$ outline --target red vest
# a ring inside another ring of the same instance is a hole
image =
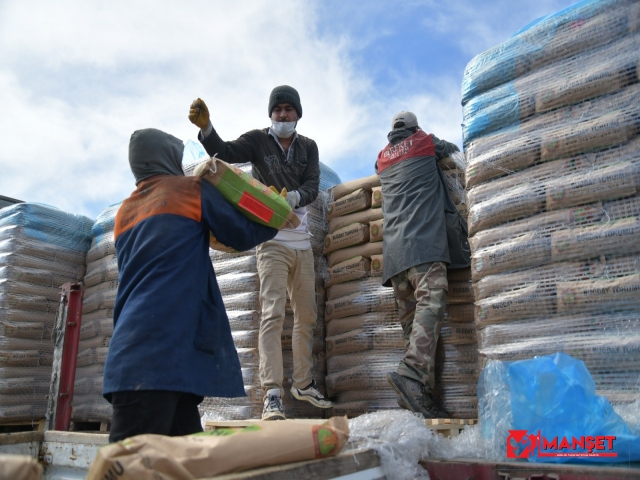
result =
[[[430,135],[419,129],[416,133],[406,138],[399,143],[393,146],[389,144],[379,153],[377,161],[378,173],[380,173],[387,168],[400,162],[412,158],[426,156],[435,156],[435,145]]]

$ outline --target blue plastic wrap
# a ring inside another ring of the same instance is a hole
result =
[[[509,363],[493,361],[482,372],[478,388],[482,432],[484,439],[492,439],[495,449],[500,450],[500,444],[504,445],[507,458],[525,458],[533,462],[595,462],[606,463],[640,461],[640,437],[635,436],[624,421],[614,410],[606,398],[595,394],[595,383],[584,362],[562,353]]]
[[[598,96],[616,92],[636,81],[637,52],[640,44],[640,38],[636,33],[601,47],[588,48],[581,52],[570,60],[556,62],[471,98],[464,107],[463,136],[465,145],[480,137],[504,128],[518,129],[520,122],[532,117],[568,105],[582,102]]]
[[[319,188],[321,191],[325,191],[330,188],[343,182],[342,181],[336,172],[322,162],[319,162],[320,170],[320,183]]]
[[[583,0],[568,8],[532,23],[503,43],[475,57],[466,67],[462,85],[462,104],[466,104],[471,98],[533,70],[553,62],[568,58],[581,50],[587,42],[591,46],[596,44],[604,45],[619,38],[627,32],[628,25],[627,20],[628,15],[622,13],[610,21],[604,17],[619,7],[623,8],[632,3],[626,0]]]
[[[87,252],[91,242],[91,227],[94,221],[84,216],[68,213],[51,206],[35,203],[20,203],[0,210],[0,228],[11,226],[20,226],[22,236],[71,250]]]
[[[121,205],[121,202],[112,205],[103,210],[98,216],[92,227],[92,236],[95,240],[96,244],[101,242],[103,236],[113,231],[114,229],[116,215]]]

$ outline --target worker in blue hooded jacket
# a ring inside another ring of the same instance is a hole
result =
[[[273,238],[278,230],[251,222],[224,199],[214,186],[198,177],[185,177],[182,168],[183,141],[157,129],[145,129],[133,132],[129,146],[129,162],[138,187],[122,204],[116,216],[114,234],[119,272],[119,284],[114,311],[114,330],[105,365],[103,395],[114,407],[109,441],[113,442],[135,435],[149,433],[177,436],[202,431],[198,407],[204,396],[237,397],[245,395],[239,360],[232,339],[229,323],[209,255],[210,232],[222,243],[239,251],[247,250]]]

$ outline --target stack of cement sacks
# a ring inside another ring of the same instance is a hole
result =
[[[333,200],[327,204],[328,232],[324,246],[328,268],[326,275],[327,299],[325,313],[327,324],[326,352],[327,358],[327,391],[334,403],[333,414],[353,416],[381,409],[398,408],[396,401],[397,396],[386,380],[386,373],[395,370],[403,355],[403,333],[399,323],[393,290],[381,286],[382,262],[382,198],[379,177],[375,175],[335,186],[332,190]]]
[[[115,217],[121,204],[117,204],[107,208],[99,214],[92,228],[91,247],[87,255],[82,324],[79,343],[72,413],[72,420],[78,422],[109,422],[112,415],[112,406],[102,397],[103,374],[108,348],[113,332],[113,321],[114,307],[118,284],[118,269],[114,239],[114,231]]]
[[[199,409],[208,419],[233,420],[261,418],[263,404],[263,392],[260,384],[258,343],[261,312],[259,297],[259,281],[255,249],[247,252],[227,253],[211,250],[210,253],[229,319],[234,340],[240,359],[247,398],[205,398]],[[326,366],[324,352],[324,304],[326,296],[323,283],[323,273],[326,268],[322,259],[322,243],[326,234],[326,218],[325,214],[326,194],[325,189],[339,183],[339,178],[330,168],[321,163],[320,192],[318,199],[307,207],[309,228],[313,236],[311,240],[313,252],[316,277],[316,302],[318,309],[317,325],[314,334],[312,374],[322,394],[326,394],[325,384]],[[292,337],[293,333],[293,311],[287,298],[282,338],[284,376],[283,389],[283,404],[287,418],[323,418],[324,410],[293,399],[289,393],[293,371]],[[251,164],[242,164],[238,167],[250,172]]]
[[[441,330],[436,353],[436,395],[440,402],[440,406],[453,418],[477,418],[477,384],[479,371],[477,351],[478,347],[476,331],[474,320],[474,299],[470,268],[448,271],[448,286],[447,305],[445,313],[445,320]]]
[[[69,282],[80,282],[85,272],[85,259],[90,242],[92,220],[85,217],[71,214],[41,204],[23,203],[0,209],[0,422],[9,423],[39,420],[45,417],[52,372],[53,347],[51,336],[60,299],[60,286]]]
[[[463,83],[464,137],[468,164],[466,173],[472,267],[476,304],[475,315],[481,359],[515,360],[562,351],[584,361],[595,379],[597,391],[616,403],[636,399],[640,374],[640,146],[640,85],[639,81],[640,2],[628,0],[582,1],[525,29],[502,44],[474,58],[467,67]]]

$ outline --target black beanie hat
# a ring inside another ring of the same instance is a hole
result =
[[[287,85],[283,85],[274,88],[270,94],[268,110],[269,117],[270,117],[275,106],[282,103],[290,103],[295,109],[300,119],[302,116],[302,109],[299,95],[296,89]]]

